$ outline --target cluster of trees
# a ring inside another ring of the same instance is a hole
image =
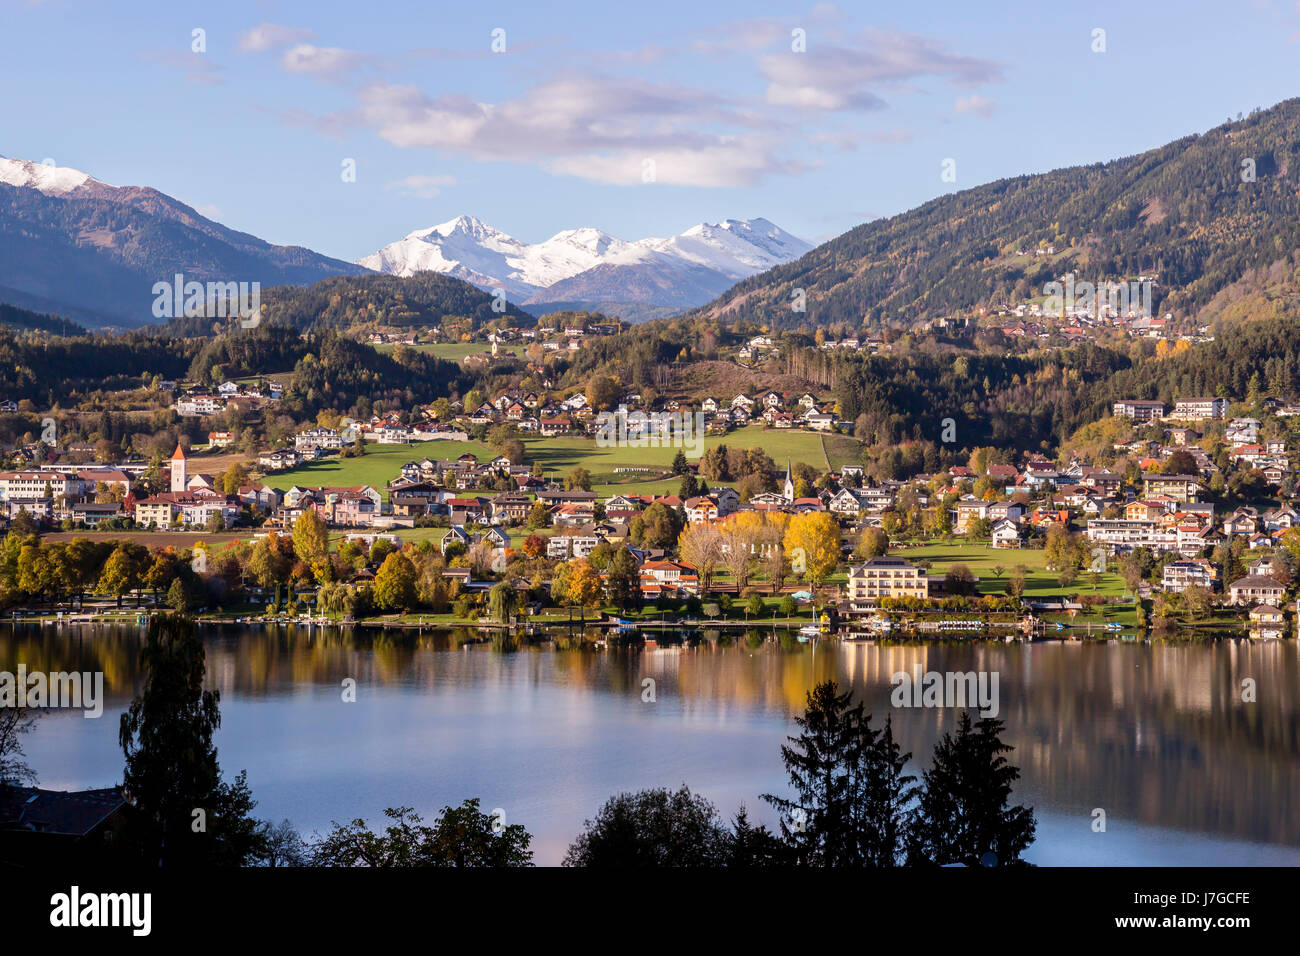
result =
[[[73,321],[56,315],[40,313],[0,302],[0,326],[14,330],[44,332],[64,336],[85,335],[87,330]]]
[[[1002,722],[992,719],[973,720],[967,711],[959,716],[956,729],[941,738],[920,786],[905,768],[912,755],[901,751],[888,720],[877,729],[862,706],[828,680],[808,692],[806,712],[795,718],[801,732],[780,750],[794,796],[764,795],[762,799],[781,811],[778,834],[751,823],[743,806],[728,827],[710,802],[683,787],[676,791],[657,789],[616,795],[606,802],[568,849],[564,865],[609,868],[658,867],[753,867],[776,866],[874,868],[955,864],[1011,866],[1024,865],[1023,854],[1034,839],[1036,824],[1031,808],[1010,804],[1012,787],[1020,772],[1005,757],[1012,749],[1001,740]]]
[[[773,490],[777,477],[777,466],[761,447],[748,448],[729,448],[723,443],[707,450],[701,458],[698,471],[699,475],[716,483],[732,483],[746,500],[751,494]]]
[[[309,335],[309,350],[295,363],[290,386],[280,403],[283,411],[301,420],[309,419],[322,409],[346,409],[357,419],[368,417],[372,411],[387,408],[412,408],[459,390],[467,382],[464,373],[457,363],[440,360],[427,352],[400,348],[389,354],[379,353],[368,345],[338,333],[327,331]]]
[[[0,327],[0,393],[14,399],[30,398],[44,408],[69,401],[94,390],[133,388],[155,375],[173,378],[182,376],[199,347],[199,343],[159,338],[141,331],[114,335],[86,334],[69,336],[19,333]]]
[[[677,540],[677,551],[681,560],[695,567],[703,590],[708,591],[718,570],[726,568],[739,590],[743,590],[755,573],[762,573],[774,587],[780,588],[791,573],[804,577],[814,585],[821,585],[835,569],[841,559],[840,528],[836,518],[827,512],[809,512],[793,515],[783,512],[748,512],[737,513],[719,524],[695,524],[684,529]]]
[[[168,548],[152,550],[137,543],[76,538],[70,541],[51,541],[12,532],[0,542],[0,602],[7,606],[45,601],[83,603],[87,593],[116,598],[119,606],[124,595],[139,588],[152,591],[156,600],[164,597],[174,609],[185,610],[208,602],[211,596],[227,593],[239,579],[239,569],[220,562],[204,577],[195,570],[195,553]]]
[[[937,600],[915,597],[885,597],[879,599],[879,606],[885,610],[913,611],[938,609],[943,611],[954,610],[968,610],[988,613],[1005,612],[1019,613],[1023,610],[1019,597],[1009,593],[1005,596],[988,594],[983,596],[965,595],[946,597]]]
[[[265,324],[280,324],[300,330],[346,330],[356,326],[407,327],[440,327],[449,319],[467,321],[470,330],[507,317],[515,325],[532,326],[533,318],[507,301],[494,309],[494,296],[462,280],[435,272],[422,272],[410,277],[376,275],[330,277],[307,286],[280,286],[263,291],[261,304]]]

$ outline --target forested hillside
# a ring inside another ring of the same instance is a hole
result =
[[[304,329],[393,328],[463,324],[466,331],[507,316],[516,324],[535,325],[534,317],[502,299],[494,310],[495,297],[462,280],[430,271],[408,277],[375,274],[353,277],[333,277],[305,286],[282,286],[261,289],[262,323]],[[182,316],[158,328],[159,334],[190,336],[225,331],[235,324],[233,320]]]
[[[746,318],[779,327],[822,326],[835,322],[912,322],[983,306],[1002,306],[1042,294],[1043,284],[1071,269],[1088,282],[1156,274],[1156,309],[1194,314],[1243,275],[1294,255],[1300,245],[1300,102],[1296,99],[1138,155],[1107,162],[1006,179],[943,196],[903,214],[861,225],[794,261],[741,282],[698,313],[728,319]],[[807,294],[806,313],[792,310],[792,297],[799,288]]]

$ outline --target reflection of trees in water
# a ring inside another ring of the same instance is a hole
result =
[[[1111,819],[1175,828],[1189,826],[1246,839],[1300,844],[1300,817],[1291,811],[1291,794],[1300,786],[1300,697],[1295,644],[1234,642],[1205,645],[1154,646],[1132,645],[947,645],[849,649],[847,670],[872,709],[889,709],[887,681],[898,670],[966,671],[996,669],[1000,674],[1001,715],[1008,723],[1008,738],[1032,796],[1077,813],[1084,826],[1093,807],[1104,807]],[[951,726],[955,714],[940,710],[893,710],[901,744],[915,753],[927,753],[941,732]],[[1240,701],[1240,679],[1256,678],[1260,696],[1254,705]]]
[[[400,684],[426,691],[513,676],[529,684],[640,698],[644,677],[655,679],[657,701],[680,705],[684,713],[714,710],[791,714],[803,710],[805,692],[827,677],[854,689],[877,719],[891,716],[902,748],[926,756],[957,715],[952,709],[894,709],[889,702],[892,675],[900,671],[998,671],[1001,707],[1027,802],[1077,813],[1083,827],[1093,807],[1105,807],[1113,828],[1129,821],[1172,827],[1186,826],[1240,838],[1300,845],[1300,815],[1291,810],[1300,787],[1300,655],[1295,641],[1192,644],[919,643],[801,645],[789,631],[776,643],[752,631],[729,647],[701,638],[653,647],[630,645],[594,650],[590,635],[560,633],[554,644],[519,643],[517,653],[499,653],[505,646],[464,647],[485,640],[476,629],[201,628],[208,653],[208,682],[222,690],[223,700],[288,693],[303,685],[338,687],[345,676],[379,687]],[[101,671],[109,705],[121,706],[138,690],[142,628],[112,626],[83,628],[0,625],[0,670]],[[1255,680],[1257,703],[1241,702],[1241,680]]]

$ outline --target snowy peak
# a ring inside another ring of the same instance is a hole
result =
[[[721,223],[699,223],[679,235],[662,240],[642,240],[656,250],[703,266],[713,268],[734,279],[741,279],[800,257],[811,249],[811,245],[781,229],[766,219],[741,220],[729,219]]]
[[[551,300],[546,290],[563,283],[556,291],[567,299],[584,289],[599,288],[608,299],[680,306],[682,290],[689,287],[691,300],[705,294],[698,290],[725,288],[739,280],[801,256],[813,247],[765,219],[739,220],[697,224],[681,234],[664,239],[650,238],[629,242],[591,227],[562,230],[543,242],[528,245],[466,214],[447,222],[417,231],[358,261],[361,266],[406,277],[425,270],[448,273],[486,289],[504,289],[510,296],[535,302]],[[673,290],[674,276],[680,279],[681,288]]]
[[[552,246],[567,245],[586,251],[594,255],[604,255],[611,252],[618,252],[627,247],[628,243],[594,228],[588,227],[561,231],[543,244]]]
[[[0,182],[15,187],[29,187],[51,196],[62,196],[90,182],[96,182],[88,174],[71,168],[42,163],[0,157]]]
[[[430,228],[411,233],[407,238],[426,238],[435,234],[445,239],[462,238],[477,242],[492,241],[506,241],[514,244],[515,240],[471,216],[462,215]]]

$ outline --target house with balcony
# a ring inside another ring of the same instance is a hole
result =
[[[927,576],[921,568],[897,557],[887,556],[875,556],[863,564],[849,567],[847,595],[851,603],[858,604],[873,603],[884,597],[928,597],[929,589]]]
[[[1202,560],[1181,560],[1167,563],[1163,569],[1161,586],[1164,591],[1172,593],[1181,593],[1191,587],[1198,587],[1213,591],[1217,583],[1217,569],[1210,562]]]

